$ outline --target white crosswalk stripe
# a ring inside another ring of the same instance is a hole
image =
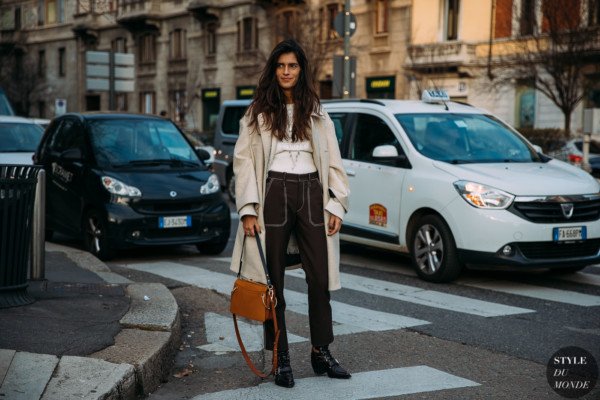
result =
[[[557,302],[574,305],[587,307],[600,305],[600,296],[596,296],[570,291],[552,288],[538,286],[517,282],[497,280],[460,279],[457,283],[468,286],[489,290],[512,294],[549,301]]]
[[[347,399],[369,399],[443,390],[479,386],[478,383],[426,366],[413,366],[409,367],[354,373],[351,380],[337,380],[324,377],[315,377],[296,379],[293,396],[294,400],[308,400],[334,398]],[[253,387],[229,390],[196,396],[191,400],[270,400],[290,398],[290,389],[278,387],[272,382],[265,382]]]
[[[334,324],[334,334],[338,335],[368,331],[379,331],[406,328],[430,323],[427,321],[394,314],[367,309],[335,301],[331,301],[332,313]],[[211,289],[223,294],[229,295],[235,279],[233,274],[224,274],[182,264],[169,262],[155,262],[157,263],[134,264],[123,265],[127,268],[154,274],[203,288]],[[308,304],[307,295],[286,289],[285,294],[287,309],[303,315],[308,315]]]
[[[451,311],[486,317],[493,317],[536,312],[534,310],[526,309],[449,294],[437,291],[427,290],[421,288],[384,281],[345,273],[341,273],[341,280],[343,288],[349,289],[408,302]],[[287,274],[298,277],[304,278],[304,272],[300,269],[288,271]]]

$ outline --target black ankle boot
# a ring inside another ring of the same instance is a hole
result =
[[[289,351],[279,351],[277,354],[277,367],[275,375],[275,383],[280,386],[290,388],[295,384],[291,367],[290,360]]]
[[[319,346],[315,348],[319,351],[317,352],[311,349],[311,363],[315,374],[320,375],[326,373],[330,378],[345,379],[349,379],[352,375],[347,372],[331,354],[327,346]]]

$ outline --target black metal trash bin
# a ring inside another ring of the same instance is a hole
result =
[[[19,306],[32,303],[34,299],[27,294],[27,277],[29,250],[31,240],[34,203],[37,179],[41,167],[28,165],[0,165],[0,308]]]

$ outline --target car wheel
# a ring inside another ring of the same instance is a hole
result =
[[[85,249],[101,260],[108,260],[115,256],[114,249],[111,248],[107,236],[107,223],[104,217],[103,217],[96,211],[92,210],[87,213],[83,221],[84,245]]]
[[[216,255],[222,253],[228,245],[229,232],[226,233],[228,234],[224,234],[217,239],[217,240],[205,242],[197,243],[196,246],[199,251],[204,254],[211,255]]]
[[[413,264],[419,277],[425,281],[434,282],[448,282],[453,280],[458,277],[462,269],[462,266],[458,259],[455,242],[449,228],[441,218],[435,215],[426,215],[418,220],[412,231],[410,238],[410,252]]]
[[[227,191],[229,196],[231,200],[235,202],[235,181],[236,179],[234,174],[232,172],[232,174],[227,183]]]

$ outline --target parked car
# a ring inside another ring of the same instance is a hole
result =
[[[40,118],[31,118],[31,121],[37,124],[44,129],[48,127],[50,123],[51,120],[50,119]]]
[[[33,164],[32,157],[43,135],[43,130],[40,126],[25,118],[10,116],[0,116],[0,164]]]
[[[215,158],[214,165],[214,169],[219,179],[220,184],[224,191],[226,191],[232,200],[235,200],[235,177],[233,171],[233,152],[235,144],[239,135],[239,122],[245,113],[251,101],[252,100],[228,100],[223,102],[220,108],[214,135]]]
[[[197,150],[202,149],[206,151],[210,156],[207,160],[204,160],[207,167],[211,168],[213,164],[215,159],[215,155],[216,151],[215,151],[214,147],[204,143],[204,141],[197,136],[192,134],[186,134],[187,138],[189,139],[193,146]]]
[[[583,162],[583,138],[576,138],[568,141],[559,149],[550,153],[551,156],[570,163],[577,166],[581,166]],[[596,140],[591,140],[589,150],[589,162],[592,169],[591,173],[595,178],[600,178],[600,142]]]
[[[86,249],[101,259],[111,259],[115,249],[135,246],[195,244],[200,251],[209,254],[218,254],[227,246],[230,230],[230,210],[220,191],[217,177],[202,162],[210,156],[203,150],[195,151],[183,133],[169,120],[148,115],[91,113],[87,114],[66,114],[54,119],[46,131],[35,157],[36,161],[43,166],[47,173],[46,208],[46,225],[49,237],[54,230],[82,237]]]

